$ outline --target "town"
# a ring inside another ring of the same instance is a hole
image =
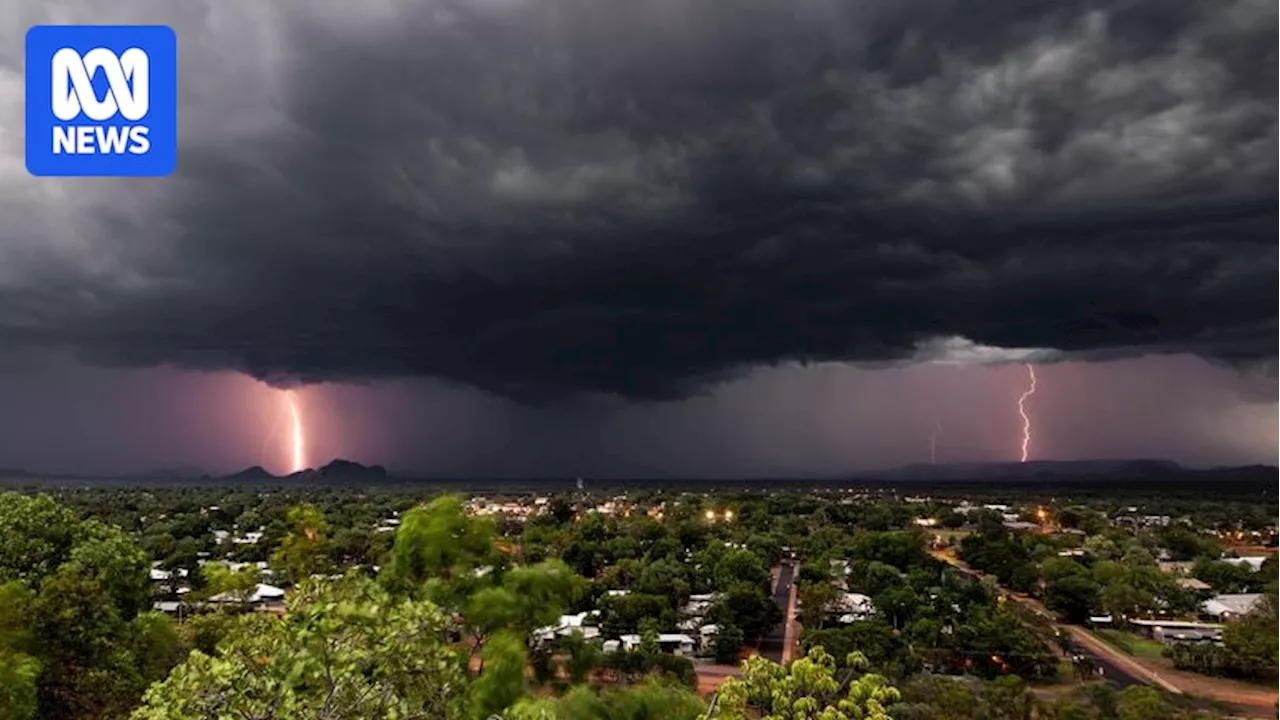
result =
[[[173,664],[224,653],[257,618],[282,618],[348,585],[428,602],[442,611],[440,642],[469,658],[462,671],[480,685],[514,663],[516,689],[485,707],[495,713],[535,688],[587,688],[670,693],[697,718],[724,702],[751,703],[768,679],[812,662],[843,684],[862,678],[894,717],[1112,717],[1117,708],[1148,708],[1119,717],[1266,717],[1276,712],[1277,533],[1273,496],[1142,491],[1101,494],[1085,486],[1040,490],[1025,484],[982,488],[849,486],[759,490],[589,489],[471,493],[288,487],[82,487],[4,496],[0,505],[0,578],[31,591],[11,594],[14,616],[42,633],[48,620],[33,615],[57,585],[32,585],[31,552],[43,553],[39,572],[95,577],[81,602],[123,603],[117,621],[162,623],[165,630],[150,646],[151,678],[130,676],[137,685],[163,678]],[[107,539],[135,549],[95,570],[77,566],[80,547]],[[59,675],[63,693],[95,692],[71,671]],[[59,661],[37,644],[24,653],[43,665]],[[134,560],[146,577],[143,587],[130,587]],[[124,625],[89,631],[128,633]],[[38,544],[13,548],[14,537]]]

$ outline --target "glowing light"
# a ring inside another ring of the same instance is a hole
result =
[[[724,519],[727,521],[731,521],[734,516],[732,510],[725,510],[724,515]]]
[[[294,392],[290,389],[283,392],[288,407],[291,421],[291,438],[292,466],[290,472],[298,472],[305,469],[305,446],[304,431],[299,408]]]
[[[708,510],[705,512],[705,516],[708,521],[714,520],[715,514],[713,510]]]
[[[1034,372],[1034,367],[1030,364],[1025,365],[1028,372],[1029,380],[1029,386],[1020,396],[1018,400],[1018,411],[1023,421],[1020,462],[1027,462],[1029,455],[1029,450],[1032,434],[1032,422],[1027,410],[1026,402],[1036,392],[1036,376]]]
[[[930,432],[930,452],[931,464],[937,464],[937,439],[942,427],[940,422],[935,421],[934,429]]]

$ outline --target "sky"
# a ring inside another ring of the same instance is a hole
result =
[[[941,0],[754,0],[734,6],[683,0],[597,4],[578,0],[97,2],[0,0],[0,33],[0,250],[0,466],[53,472],[118,473],[185,466],[223,473],[257,463],[281,473],[292,465],[286,389],[299,405],[309,466],[342,457],[427,475],[824,476],[909,463],[1019,460],[1024,425],[1017,408],[1032,363],[1039,383],[1028,401],[1031,459],[1161,457],[1196,466],[1277,461],[1277,368],[1277,4],[1263,0],[960,3]],[[23,32],[38,23],[166,23],[179,41],[179,170],[164,179],[31,178],[23,165]]]

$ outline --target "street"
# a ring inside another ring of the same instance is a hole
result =
[[[760,654],[768,659],[779,663],[783,662],[787,636],[787,628],[792,619],[788,615],[792,583],[794,579],[795,569],[791,563],[783,563],[779,569],[778,579],[774,588],[773,599],[783,613],[783,620],[761,639],[759,650]]]

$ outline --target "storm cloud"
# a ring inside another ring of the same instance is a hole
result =
[[[168,22],[179,34],[181,87],[179,169],[167,180],[30,179],[21,165],[21,42],[13,37],[0,63],[0,347],[62,347],[95,364],[240,371],[278,385],[427,375],[529,401],[591,391],[648,399],[678,398],[756,366],[802,361],[913,362],[957,346],[967,357],[1106,358],[1183,352],[1232,363],[1274,362],[1277,340],[1277,8],[1275,2],[835,2],[649,0],[603,5],[573,0],[329,3],[18,3],[19,26],[43,22]]]

